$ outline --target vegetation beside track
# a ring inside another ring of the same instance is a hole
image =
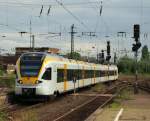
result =
[[[5,112],[1,112],[0,110],[0,121],[7,121],[8,119],[8,114]]]
[[[5,87],[13,89],[15,85],[15,75],[13,74],[11,75],[0,76],[0,87]]]
[[[36,112],[32,110],[27,110],[29,111],[25,111],[21,112],[21,121],[38,121],[37,117],[38,117]]]
[[[136,63],[136,62],[134,58],[128,57],[130,56],[125,55],[125,56],[119,59],[117,64],[118,66],[119,72],[125,74],[133,74],[135,73],[136,65],[135,67]],[[150,62],[149,64],[150,58],[150,54],[148,50],[148,47],[145,45],[144,47],[143,45],[141,57],[138,61],[137,66],[138,64],[137,69],[140,74],[150,74]]]
[[[0,75],[1,77],[4,73],[4,71],[0,65]]]
[[[104,90],[106,89],[104,88],[106,88],[104,84],[100,83],[95,85],[92,87],[92,90],[95,92],[100,92]]]
[[[127,100],[131,100],[132,98],[133,93],[133,89],[131,87],[127,87],[129,88],[126,88],[120,91],[118,95],[117,96],[109,106],[111,108],[119,108],[121,106],[121,102]]]
[[[123,81],[121,80],[126,81],[131,81],[129,80],[134,81],[135,79],[135,75],[133,74],[126,74],[120,73],[119,76],[119,80]],[[150,81],[150,74],[138,74],[138,80],[145,81]]]

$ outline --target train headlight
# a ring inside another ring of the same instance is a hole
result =
[[[36,80],[35,84],[43,83],[42,82],[42,81]]]
[[[20,84],[23,84],[22,80],[20,80],[16,81]]]

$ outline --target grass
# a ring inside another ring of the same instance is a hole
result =
[[[135,78],[135,74],[129,74],[119,73],[119,78],[123,78],[134,79]],[[139,79],[150,79],[150,74],[143,74],[139,73],[138,76]]]
[[[120,108],[121,106],[121,102],[127,100],[131,100],[132,98],[133,90],[130,89],[132,88],[128,88],[123,90],[119,93],[119,95],[112,101],[114,102],[109,105],[109,108]]]
[[[0,77],[0,86],[4,87],[13,88],[15,87],[15,75],[6,75],[6,79],[5,77]]]
[[[93,88],[92,86],[92,89],[94,92],[99,92],[104,90],[105,89],[105,85],[101,83],[96,84]]]
[[[28,111],[21,112],[21,121],[38,121],[37,117],[37,113],[36,112],[32,110],[28,110]]]
[[[8,116],[6,112],[0,112],[0,121],[7,121],[8,120]]]

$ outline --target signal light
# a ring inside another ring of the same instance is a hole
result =
[[[108,55],[107,54],[106,61],[108,61],[112,58],[110,57],[112,56]]]
[[[133,44],[132,51],[134,51],[135,53],[136,49],[136,44]]]
[[[141,43],[139,42],[135,43],[137,44],[133,44],[132,51],[135,51],[133,52],[137,51],[139,51],[137,50],[141,47]]]
[[[141,47],[141,43],[139,42],[136,43],[137,50]]]
[[[140,36],[140,25],[139,24],[135,24],[134,27],[134,38],[139,38]],[[137,41],[137,39],[134,40]]]
[[[107,41],[107,55],[110,55],[110,41]]]

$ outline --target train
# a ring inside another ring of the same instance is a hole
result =
[[[118,69],[116,65],[109,64],[109,65],[98,64],[86,62],[70,59],[64,58],[63,56],[53,55],[48,53],[42,52],[29,52],[22,54],[18,59],[16,63],[16,78],[15,91],[15,95],[19,96],[24,95],[45,96],[55,96],[58,94],[64,93],[72,90],[82,88],[88,86],[94,85],[98,83],[102,83],[111,81],[119,79],[118,78]]]

